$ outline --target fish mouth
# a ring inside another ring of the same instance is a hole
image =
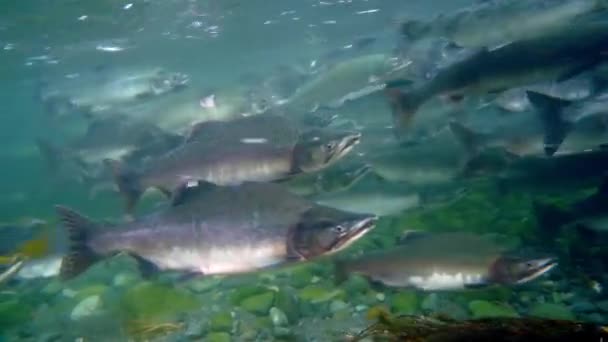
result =
[[[537,259],[533,261],[535,265],[534,269],[526,276],[516,282],[518,284],[522,284],[530,281],[535,279],[548,272],[552,269],[558,265],[557,261],[553,258],[548,257],[548,258]]]
[[[350,152],[360,141],[361,137],[361,133],[358,132],[349,134],[343,138],[337,151],[334,158],[340,158]]]
[[[371,215],[359,220],[353,225],[349,231],[349,233],[342,238],[340,240],[334,247],[333,252],[339,251],[349,246],[359,239],[365,235],[375,227],[378,220],[378,216],[374,215]]]

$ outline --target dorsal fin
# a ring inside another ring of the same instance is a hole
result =
[[[559,148],[559,147],[567,135],[571,128],[572,124],[564,120],[562,116],[563,109],[571,104],[571,101],[560,99],[543,94],[531,91],[525,91],[530,102],[536,110],[542,122],[544,133],[544,148],[546,156],[552,156]]]
[[[213,183],[201,180],[197,181],[192,181],[184,183],[177,188],[173,191],[173,195],[171,201],[171,206],[176,206],[181,205],[195,198],[202,193],[213,190],[219,187],[219,186]]]

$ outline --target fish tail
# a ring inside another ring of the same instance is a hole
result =
[[[87,270],[90,266],[96,262],[99,258],[89,246],[88,243],[91,237],[91,233],[97,228],[97,225],[89,219],[81,215],[75,211],[69,208],[61,206],[56,206],[55,208],[59,216],[61,221],[67,230],[69,240],[70,244],[68,254],[63,258],[60,269],[60,277],[65,280],[72,278]]]
[[[530,102],[540,117],[544,130],[544,151],[547,156],[552,156],[558,149],[570,130],[571,124],[562,118],[562,114],[565,107],[569,106],[572,102],[531,91],[525,91]]]
[[[389,98],[394,123],[396,130],[407,129],[410,125],[421,103],[417,96],[411,92],[403,92],[397,89],[387,87],[386,93]]]
[[[111,170],[116,184],[120,193],[124,196],[126,201],[125,208],[127,214],[130,215],[133,213],[135,206],[144,191],[141,181],[140,174],[134,170],[130,168],[120,161],[109,159],[104,160],[104,162]]]
[[[573,218],[571,213],[554,205],[537,202],[533,202],[533,208],[534,214],[536,218],[538,227],[542,232],[547,233],[554,234],[558,233],[561,227],[572,221]]]
[[[334,260],[334,279],[335,285],[339,285],[343,283],[348,279],[349,273],[347,265],[348,265],[347,261],[343,259],[338,259]]]

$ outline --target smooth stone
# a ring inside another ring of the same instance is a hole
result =
[[[279,337],[281,338],[286,337],[290,337],[292,334],[290,329],[285,327],[276,327],[273,329],[273,333],[275,337]]]
[[[198,293],[202,293],[210,290],[219,286],[221,282],[221,279],[212,277],[201,277],[203,278],[193,280],[188,283],[187,287],[193,291]]]
[[[598,310],[597,309],[596,305],[588,301],[577,301],[570,306],[570,310],[574,311],[575,312],[584,312],[582,313],[590,312]]]
[[[73,298],[77,295],[77,291],[74,290],[69,288],[66,288],[61,291],[62,295],[68,298]]]
[[[236,289],[230,296],[230,302],[234,305],[239,305],[246,299],[255,295],[256,295],[268,292],[268,288],[264,286],[258,285],[248,285],[242,286],[235,285]]]
[[[75,297],[78,301],[79,300],[95,295],[99,295],[100,296],[104,294],[107,290],[108,288],[107,286],[98,284],[99,285],[91,285],[77,290],[77,293]]]
[[[112,283],[115,286],[119,286],[119,287],[133,284],[139,281],[140,279],[141,278],[137,275],[129,272],[122,272],[114,276]]]
[[[286,286],[281,286],[275,296],[275,301],[274,305],[283,311],[287,317],[289,322],[295,322],[299,321],[300,315],[300,310],[298,298],[294,290]]]
[[[335,313],[339,311],[344,310],[349,308],[349,306],[348,304],[341,300],[335,300],[331,302],[329,308],[330,312]]]
[[[317,285],[311,285],[301,289],[298,293],[300,299],[313,303],[313,304],[326,302],[336,298],[343,297],[345,293],[340,289],[333,289],[327,288],[323,286]]]
[[[360,304],[356,306],[355,309],[357,312],[361,312],[367,310],[368,308],[368,306],[366,305]]]
[[[588,322],[589,322],[600,325],[605,325],[607,321],[607,319],[599,313],[595,312],[597,313],[586,314],[582,316],[582,320]]]
[[[568,307],[562,304],[552,303],[538,303],[531,307],[528,313],[528,315],[535,317],[550,319],[567,320],[575,320],[575,316]]]
[[[232,342],[231,337],[229,333],[223,332],[214,332],[206,335],[205,341],[210,342]]]
[[[370,285],[368,279],[358,274],[351,274],[348,278],[340,287],[344,288],[349,295],[358,295],[366,293],[370,289]]]
[[[211,316],[209,323],[209,327],[211,331],[218,331],[231,332],[233,325],[233,318],[231,312],[220,312]]]
[[[475,300],[470,302],[468,306],[472,314],[475,319],[483,318],[506,317],[519,317],[519,315],[513,308],[506,304],[499,304],[490,302],[483,300]]]
[[[382,302],[383,301],[384,301],[386,297],[384,293],[377,293],[376,296],[375,296],[377,300]]]
[[[604,312],[608,312],[608,300],[603,300],[605,301],[600,301],[596,303],[596,305],[600,310]]]
[[[287,326],[288,324],[288,319],[285,313],[278,308],[273,306],[270,310],[270,318],[272,322],[275,327]]]
[[[58,293],[63,289],[63,285],[59,281],[55,280],[52,280],[40,291],[45,294],[54,295]]]
[[[415,291],[402,291],[393,296],[390,301],[394,310],[400,314],[414,314],[418,309],[418,297]]]
[[[241,303],[240,306],[245,310],[252,313],[262,315],[266,315],[274,304],[275,296],[274,292],[268,292],[260,294],[244,299]]]
[[[94,315],[101,305],[101,299],[99,295],[94,295],[84,299],[75,306],[70,315],[70,318],[75,321],[87,317]]]
[[[439,295],[436,293],[431,293],[424,298],[421,304],[421,308],[427,311],[429,311],[433,312],[439,310],[440,300]]]
[[[120,302],[121,309],[129,316],[129,319],[140,320],[170,320],[187,312],[197,310],[202,304],[200,299],[189,291],[182,288],[175,288],[171,286],[146,281],[130,287],[121,295]]]

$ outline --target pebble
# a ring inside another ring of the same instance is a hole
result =
[[[69,288],[66,288],[62,290],[62,295],[69,298],[73,298],[77,295],[77,291],[74,290]]]
[[[368,308],[368,306],[360,304],[355,307],[355,310],[358,312],[366,311]]]
[[[596,306],[592,303],[588,301],[580,300],[579,300],[570,306],[570,309],[575,312],[591,312],[596,310]]]
[[[98,308],[101,304],[101,300],[99,295],[94,295],[84,299],[75,306],[70,315],[71,320],[77,320],[93,315]]]
[[[335,300],[331,302],[329,307],[330,311],[330,312],[335,313],[342,310],[346,309],[350,306],[348,304],[343,301],[339,300]]]
[[[270,310],[270,318],[272,322],[275,327],[280,327],[287,326],[288,324],[288,319],[285,313],[276,307],[272,307]]]
[[[376,294],[376,299],[379,301],[383,302],[385,299],[386,298],[384,293],[380,293]]]

